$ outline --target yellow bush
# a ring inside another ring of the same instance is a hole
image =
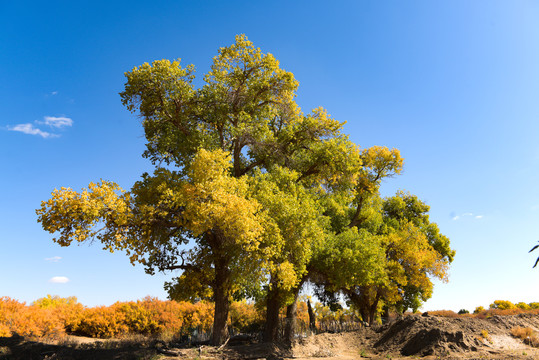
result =
[[[517,308],[512,302],[504,300],[497,300],[489,306],[491,309],[506,310],[515,309]]]
[[[250,304],[245,301],[240,301],[238,302],[233,302],[230,308],[229,325],[237,332],[248,332],[255,331],[261,328],[263,324],[264,319],[261,313],[256,309],[254,304]]]

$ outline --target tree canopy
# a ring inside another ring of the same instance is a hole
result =
[[[283,70],[271,54],[264,54],[241,34],[231,46],[220,48],[200,87],[194,87],[195,69],[193,65],[182,67],[179,61],[159,60],[136,67],[125,74],[127,79],[121,98],[128,110],[141,116],[147,144],[144,154],[155,166],[153,174],[144,173],[128,192],[113,182],[103,180],[77,192],[69,188],[55,190],[36,212],[44,230],[57,234],[54,241],[63,246],[92,239],[100,241],[105,249],[126,251],[132,263],[142,263],[148,272],[181,270],[181,274],[165,285],[172,299],[210,299],[216,302],[212,344],[219,344],[227,339],[226,323],[231,299],[249,297],[263,299],[267,307],[266,340],[275,340],[278,312],[284,306],[289,306],[290,317],[294,316],[294,305],[303,282],[312,281],[329,294],[343,293],[371,321],[380,304],[411,307],[431,296],[432,288],[431,277],[445,279],[447,267],[454,255],[448,240],[428,218],[428,206],[412,195],[403,192],[384,200],[378,192],[383,179],[399,174],[404,163],[398,150],[379,146],[362,149],[342,132],[344,123],[334,119],[321,107],[304,114],[294,100],[298,84],[292,73]]]

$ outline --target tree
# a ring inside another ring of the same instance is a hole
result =
[[[233,45],[219,49],[202,87],[194,88],[194,66],[181,67],[180,61],[160,60],[144,64],[126,73],[125,89],[120,95],[127,109],[141,116],[147,142],[144,154],[155,166],[154,174],[146,174],[127,192],[109,180],[93,183],[78,193],[67,187],[53,191],[51,199],[43,202],[37,213],[44,230],[59,234],[53,241],[67,247],[74,241],[99,240],[107,250],[125,250],[132,263],[143,263],[148,273],[181,269],[183,274],[165,286],[173,299],[212,299],[216,303],[212,344],[222,343],[227,337],[226,323],[231,298],[255,293],[268,275],[272,279],[266,288],[270,291],[285,292],[298,287],[305,272],[305,264],[310,255],[310,242],[321,231],[316,222],[319,217],[313,198],[317,187],[328,186],[354,172],[360,165],[356,147],[340,131],[344,124],[333,119],[320,107],[305,116],[293,100],[298,84],[291,73],[279,68],[278,61],[270,54],[264,54],[241,34]],[[286,212],[288,206],[296,208]]]
[[[505,300],[496,300],[491,304],[490,303],[489,308],[492,309],[507,310],[512,309],[516,309],[517,307],[516,305],[509,301]]]
[[[211,299],[216,303],[211,344],[222,344],[227,338],[227,320],[232,298],[262,297],[266,307],[265,341],[276,341],[279,311],[287,306],[287,334],[289,341],[293,337],[296,301],[302,285],[310,279],[333,291],[351,291],[349,298],[361,297],[371,313],[379,300],[394,301],[403,290],[407,294],[423,294],[424,277],[439,270],[426,264],[429,253],[413,263],[413,244],[425,244],[449,251],[448,242],[429,240],[430,225],[414,218],[424,215],[400,210],[397,205],[386,208],[378,193],[382,180],[400,173],[403,161],[398,150],[377,146],[362,150],[341,131],[345,124],[334,119],[321,107],[304,114],[294,100],[298,84],[292,73],[283,70],[271,54],[264,54],[241,34],[231,46],[220,48],[200,87],[194,87],[195,69],[193,65],[182,67],[179,61],[159,60],[136,67],[125,74],[127,79],[121,98],[128,110],[141,116],[147,144],[143,155],[156,167],[152,174],[144,173],[128,192],[113,182],[103,180],[77,192],[69,188],[55,190],[36,212],[44,230],[57,234],[53,240],[65,247],[74,242],[98,240],[107,250],[125,250],[132,263],[142,263],[148,272],[182,270],[181,275],[165,285],[171,299],[190,300]]]
[[[382,200],[375,193],[364,204],[355,226],[340,233],[332,242],[328,242],[316,265],[319,274],[318,285],[330,294],[326,298],[331,300],[331,293],[341,292],[360,313],[364,321],[372,323],[382,306],[394,308],[402,312],[409,308],[415,310],[432,295],[432,286],[431,278],[446,279],[447,268],[454,256],[454,251],[449,248],[449,239],[441,234],[436,224],[430,222],[427,213],[430,208],[415,196],[400,191],[394,196]],[[341,228],[350,219],[349,215],[339,222]],[[356,214],[358,209],[350,209],[349,214]]]

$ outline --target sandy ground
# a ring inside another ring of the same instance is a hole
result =
[[[257,359],[280,360],[304,360],[401,359],[539,359],[539,349],[528,345],[511,335],[511,329],[517,326],[530,328],[539,333],[539,316],[528,314],[508,316],[496,316],[486,319],[460,317],[456,318],[446,318],[434,316],[407,316],[380,327],[362,329],[352,332],[332,334],[325,333],[299,339],[291,350],[269,344],[241,344],[233,346],[232,343],[222,348],[206,346],[193,347],[189,348],[172,343],[167,344],[158,341],[136,336],[128,339],[103,340],[71,336],[56,342],[30,341],[21,337],[0,338],[0,360],[11,360],[94,359],[135,360],[182,359],[205,360],[253,360]]]

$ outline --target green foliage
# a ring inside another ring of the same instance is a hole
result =
[[[531,309],[530,305],[527,304],[523,302],[520,302],[515,305],[515,306],[520,309],[525,310],[529,310]]]
[[[56,189],[37,211],[39,221],[45,230],[55,234],[54,241],[63,246],[96,239],[109,251],[124,250],[132,263],[143,263],[147,272],[181,270],[181,275],[165,286],[171,298],[181,300],[215,300],[214,344],[225,341],[226,321],[231,299],[273,297],[283,306],[294,302],[302,284],[308,279],[329,292],[342,292],[366,316],[372,317],[382,305],[417,309],[432,293],[431,278],[446,279],[447,268],[454,256],[448,240],[428,218],[429,207],[413,195],[402,192],[383,200],[378,192],[383,180],[401,173],[404,161],[398,150],[379,146],[362,149],[342,133],[343,123],[334,119],[321,107],[304,114],[294,100],[298,86],[293,74],[282,69],[273,55],[264,53],[240,34],[234,44],[220,49],[200,87],[195,86],[195,69],[193,65],[182,66],[180,61],[159,60],[136,67],[126,73],[125,90],[119,94],[126,109],[141,116],[147,144],[144,154],[155,166],[154,174],[146,174],[127,192],[112,182],[100,181],[79,192],[66,188]],[[151,322],[130,323],[124,317],[147,318],[139,307],[125,307],[116,325],[97,325],[104,335],[124,331],[124,325],[145,332],[155,331]],[[99,324],[105,316],[97,309],[87,316]]]

